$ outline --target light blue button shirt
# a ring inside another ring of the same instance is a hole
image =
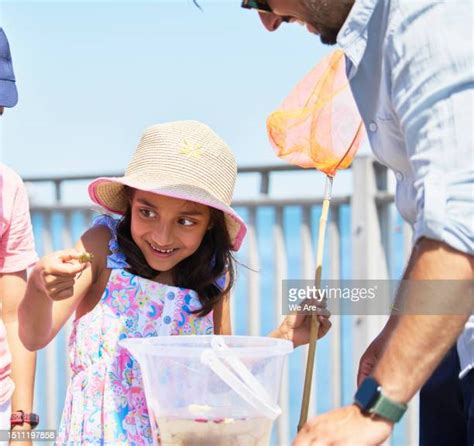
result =
[[[423,237],[442,241],[460,251],[474,255],[474,155],[473,144],[474,122],[474,67],[472,15],[474,2],[467,0],[456,1],[370,0],[356,0],[348,18],[338,34],[338,43],[346,54],[348,78],[366,128],[373,152],[380,161],[395,172],[397,182],[396,205],[403,218],[413,226],[414,242]],[[461,363],[461,377],[474,367],[474,316],[457,342]]]

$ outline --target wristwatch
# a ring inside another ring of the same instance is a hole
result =
[[[18,425],[22,425],[25,423],[29,424],[33,430],[39,423],[39,416],[34,413],[26,413],[22,410],[17,410],[19,411],[12,412],[10,420],[11,424],[11,427]]]
[[[354,402],[361,410],[363,412],[373,415],[377,415],[391,422],[397,422],[401,419],[407,408],[407,405],[403,403],[395,402],[383,394],[381,386],[374,378],[369,376],[362,383],[358,389],[354,397]]]

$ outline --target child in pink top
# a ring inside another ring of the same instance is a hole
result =
[[[93,201],[109,211],[123,215],[119,221],[109,216],[100,217],[91,229],[84,234],[74,250],[57,252],[40,260],[32,273],[20,311],[22,339],[31,350],[41,348],[50,341],[75,311],[76,315],[69,345],[72,373],[57,442],[62,445],[96,444],[109,445],[152,445],[151,428],[138,363],[118,344],[121,339],[131,337],[202,334],[231,334],[228,292],[233,284],[234,270],[232,252],[239,249],[246,231],[244,222],[230,206],[237,171],[234,157],[223,140],[205,125],[194,120],[155,125],[146,130],[124,176],[117,178],[99,178],[90,184],[89,193]],[[295,339],[310,331],[304,321],[289,318],[273,335]],[[322,318],[320,335],[330,327],[327,318]],[[83,255],[84,251],[93,255],[92,260]]]
[[[1,304],[0,333],[0,430],[10,430],[11,425],[10,416],[12,411],[21,416],[18,420],[20,424],[13,426],[14,430],[30,430],[32,425],[23,421],[24,418],[20,411],[29,415],[32,411],[33,399],[33,388],[35,368],[35,354],[27,351],[19,341],[17,310],[26,288],[27,268],[33,265],[37,259],[34,246],[27,194],[21,178],[12,170],[0,163],[0,294]],[[17,93],[9,46],[5,33],[0,27],[0,116],[3,112],[5,107],[13,107],[17,101]]]
[[[24,272],[28,267],[33,265],[37,259],[35,251],[31,224],[30,220],[27,194],[21,178],[11,169],[0,163],[0,273],[0,284],[5,275]],[[0,319],[0,405],[9,400],[14,390],[14,384],[10,377],[11,369],[11,357],[6,338],[6,331],[4,322]],[[5,302],[3,302],[2,313],[6,313]]]
[[[0,290],[2,301],[2,317],[0,321],[0,410],[3,414],[4,423],[0,428],[10,430],[10,401],[15,388],[11,375],[12,358],[7,340],[7,333],[11,345],[17,354],[16,361],[26,358],[27,362],[17,366],[16,373],[19,378],[22,372],[34,375],[34,355],[24,350],[18,339],[17,314],[17,309],[26,288],[26,269],[34,264],[37,258],[34,248],[33,236],[29,213],[29,207],[26,191],[21,179],[14,171],[0,163]],[[32,398],[31,394],[31,401],[25,402],[21,410],[31,412]],[[32,393],[32,379],[30,385]],[[14,409],[19,410],[20,406]]]

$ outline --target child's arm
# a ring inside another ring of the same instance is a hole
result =
[[[230,306],[230,289],[222,298],[219,302],[213,309],[214,334],[227,335],[231,335],[232,333],[231,323]],[[227,272],[225,276],[226,280],[222,289],[224,290],[228,287],[230,279],[229,275]]]
[[[47,345],[55,336],[75,311],[92,286],[103,269],[108,251],[108,241],[110,234],[106,228],[96,227],[86,232],[76,245],[75,249],[55,252],[42,258],[35,266],[29,279],[25,296],[19,308],[19,329],[20,339],[28,350],[37,350]],[[83,252],[90,252],[93,256],[92,262],[81,263]]]
[[[230,306],[229,297],[230,299],[229,293],[226,293],[220,301],[215,307],[213,311],[214,325],[214,334],[227,335],[231,335],[232,333],[231,325]]]
[[[25,292],[26,288],[26,279],[27,275],[26,270],[22,271],[0,274],[0,296],[2,300],[2,318],[5,325],[8,343],[12,358],[11,369],[11,378],[15,384],[15,389],[12,396],[11,405],[12,412],[23,410],[26,414],[33,411],[34,378],[35,372],[36,354],[26,350],[19,338],[18,331],[18,307]],[[23,426],[15,426],[15,430],[19,430],[32,429],[26,422]]]

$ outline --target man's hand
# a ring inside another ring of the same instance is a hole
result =
[[[350,405],[327,413],[309,420],[298,434],[292,446],[339,446],[356,445],[371,446],[379,445],[385,441],[390,435],[393,428],[393,424],[378,417],[373,418],[362,413],[359,408],[354,405]]]
[[[309,342],[311,326],[311,315],[298,314],[296,315],[289,315],[285,317],[278,329],[271,333],[269,336],[285,339],[292,341],[295,347],[305,344]],[[327,309],[322,307],[318,309],[318,318],[319,324],[318,339],[326,335],[332,325],[329,319],[330,313]]]
[[[35,266],[35,275],[38,279],[37,284],[46,294],[51,300],[62,300],[73,296],[76,276],[89,266],[89,260],[84,261],[84,254],[74,249],[55,252],[42,258]]]

